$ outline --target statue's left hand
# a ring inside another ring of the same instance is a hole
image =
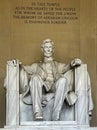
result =
[[[80,66],[82,63],[81,59],[77,58],[72,61],[71,62],[71,67],[73,67]]]

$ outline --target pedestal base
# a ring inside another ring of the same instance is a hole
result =
[[[97,127],[91,127],[84,125],[86,126],[81,126],[77,125],[75,121],[72,122],[72,123],[68,121],[69,122],[57,121],[51,121],[53,122],[49,121],[45,121],[39,122],[41,121],[37,122],[36,121],[32,122],[23,122],[19,125],[21,126],[5,126],[5,128],[3,129],[2,127],[0,130],[93,130],[97,130]]]

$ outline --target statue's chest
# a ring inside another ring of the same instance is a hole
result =
[[[45,71],[47,76],[47,80],[48,79],[52,81],[54,78],[54,73],[53,75],[54,71],[53,73],[53,67],[52,63],[45,63]]]
[[[49,74],[53,74],[53,67],[51,63],[45,63],[45,71]]]
[[[58,74],[57,65],[53,62],[49,62],[41,64],[41,67],[46,77],[46,79],[50,78],[48,79],[54,80],[54,77],[55,79],[57,72]]]

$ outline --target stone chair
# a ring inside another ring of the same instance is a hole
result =
[[[62,125],[62,123],[69,124],[67,123],[84,126],[89,126],[89,119],[91,115],[91,111],[93,108],[93,104],[91,94],[91,88],[90,79],[87,70],[87,65],[85,64],[80,65],[82,66],[75,68],[72,72],[72,70],[66,73],[67,78],[70,79],[69,88],[70,86],[72,91],[73,90],[77,96],[77,100],[75,104],[71,106],[68,105],[66,101],[64,101],[64,105],[63,105],[60,117],[60,121],[56,121]],[[4,85],[6,88],[6,126],[17,126],[28,125],[32,125],[34,121],[33,120],[33,114],[32,105],[26,105],[22,100],[22,93],[20,93],[20,81],[19,83],[20,77],[20,67],[18,62],[16,65],[13,65],[9,64],[9,60],[7,63],[6,78]],[[46,123],[52,123],[52,122],[56,124],[57,123],[53,121],[49,121],[51,120],[52,107],[54,98],[53,100],[53,97],[48,103],[46,107],[43,107],[43,115]],[[30,97],[26,97],[29,99],[26,100],[30,100]],[[41,122],[42,123],[45,121]]]

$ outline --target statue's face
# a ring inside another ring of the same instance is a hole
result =
[[[53,50],[53,45],[49,42],[47,43],[45,43],[43,49],[44,56],[49,57],[51,57],[53,53],[54,49]]]

